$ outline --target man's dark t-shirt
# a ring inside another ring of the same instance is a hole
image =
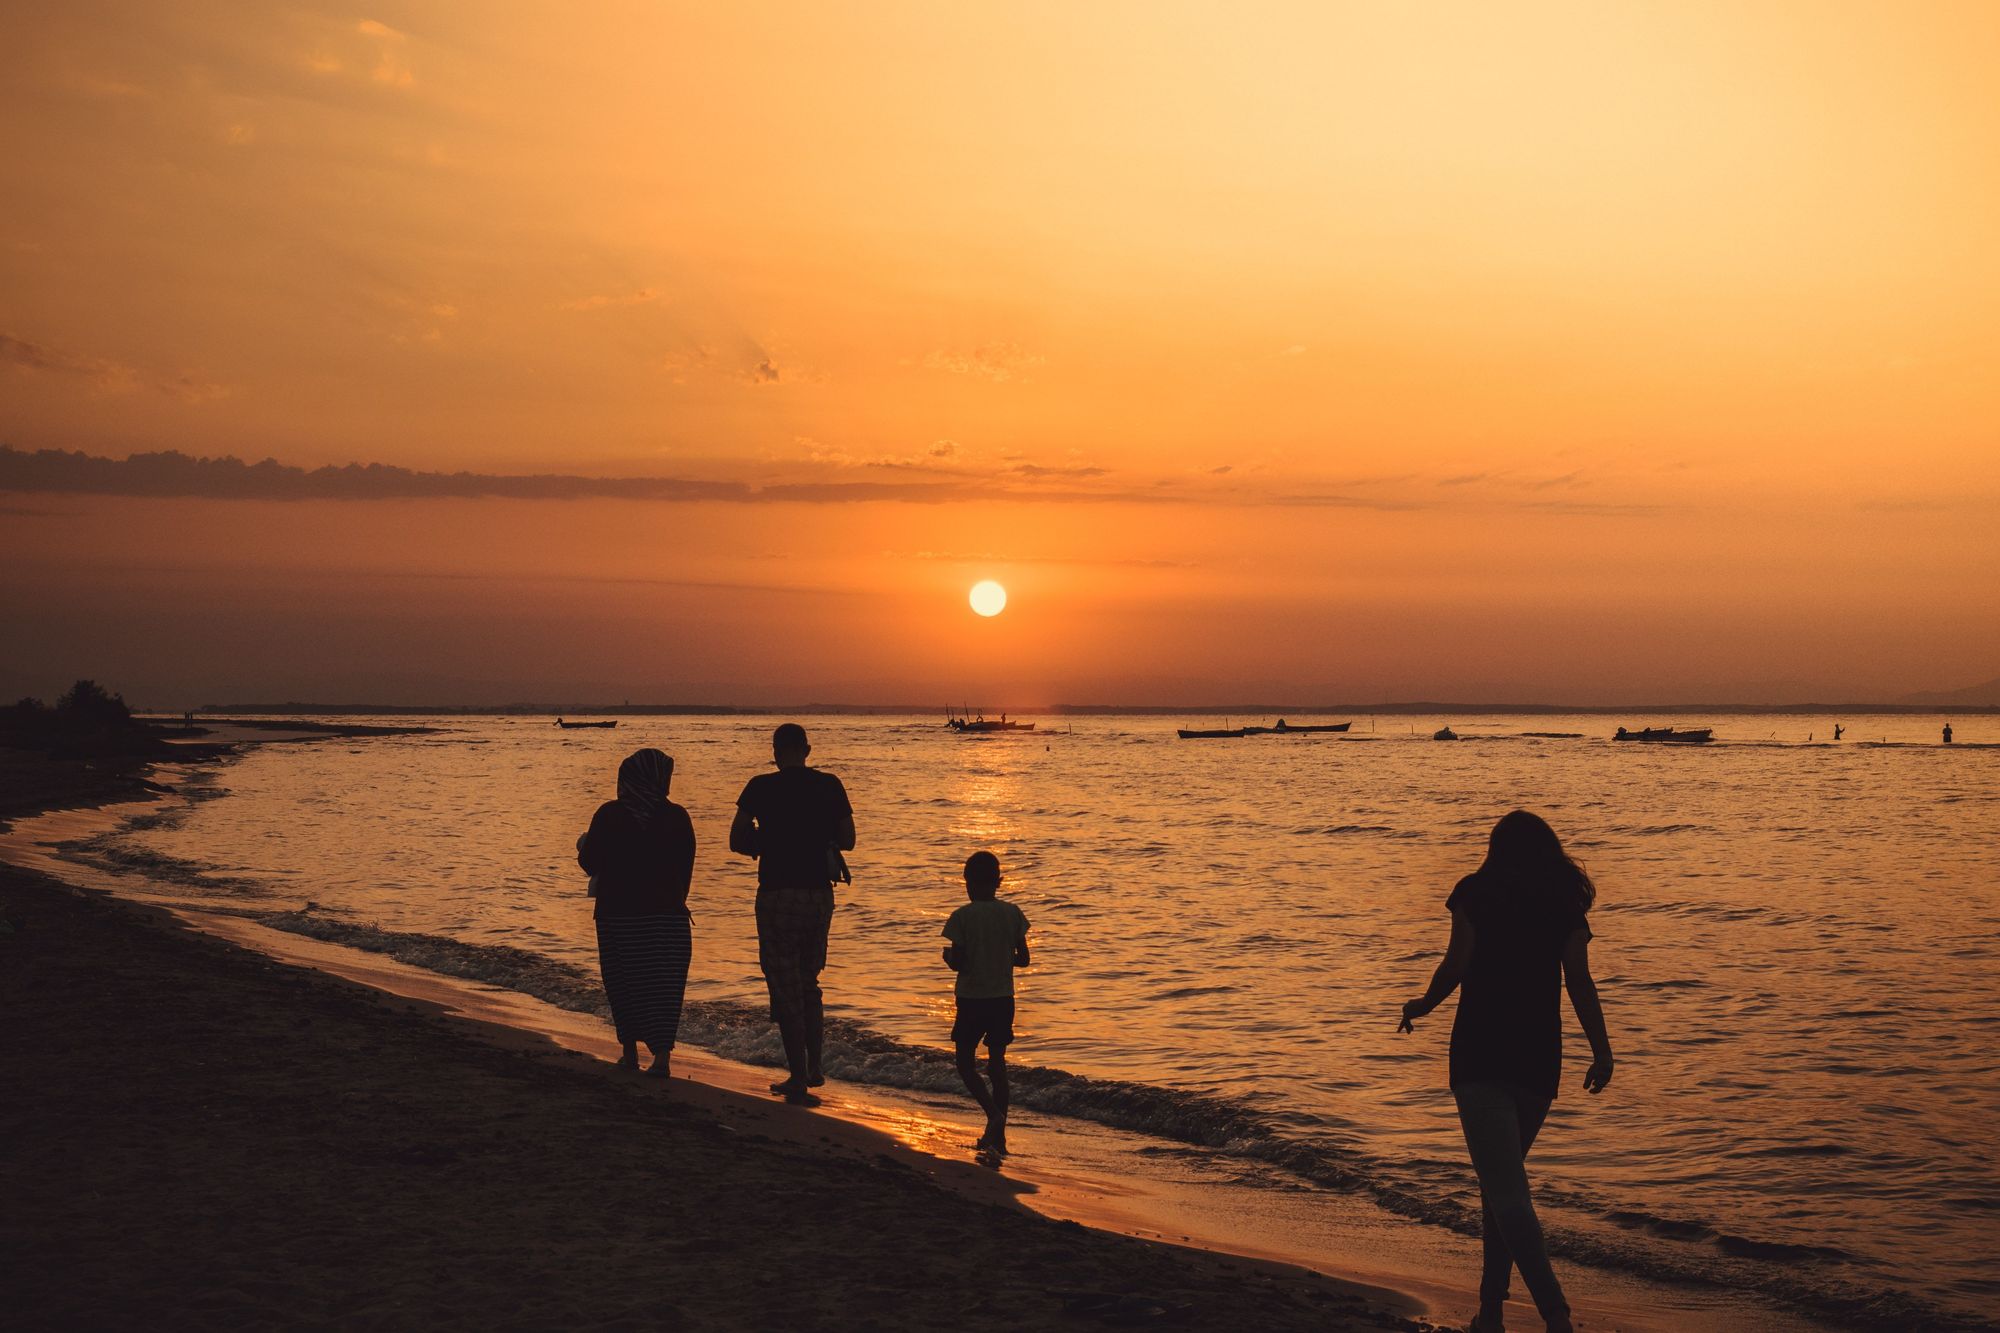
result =
[[[696,854],[696,840],[689,816],[682,806],[668,801],[663,812],[644,824],[618,800],[600,806],[578,851],[579,864],[594,880],[596,891],[594,915],[597,919],[685,913]]]
[[[1450,1085],[1494,1081],[1515,1085],[1535,1096],[1553,1100],[1560,1081],[1562,960],[1567,941],[1576,930],[1589,931],[1583,906],[1537,886],[1520,887],[1476,873],[1461,880],[1447,901],[1447,909],[1466,913],[1475,932],[1472,962],[1463,984],[1450,1042]]]
[[[841,781],[831,773],[800,765],[758,775],[748,782],[736,804],[755,819],[758,831],[758,888],[826,888],[833,881],[828,872],[828,851],[852,809]]]

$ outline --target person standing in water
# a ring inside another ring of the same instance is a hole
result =
[[[1027,918],[1015,904],[997,898],[1002,876],[998,860],[990,851],[974,852],[964,864],[963,874],[968,901],[954,911],[943,926],[943,962],[955,972],[956,1015],[951,1034],[960,1077],[987,1117],[987,1129],[975,1146],[982,1151],[1006,1153],[1005,1131],[1009,1104],[1006,1051],[1013,1040],[1015,1006],[1014,969],[1030,966]],[[990,1088],[977,1069],[977,1048],[982,1041],[987,1047]]]
[[[577,844],[578,862],[590,878],[603,981],[623,1053],[620,1066],[638,1069],[638,1043],[645,1042],[654,1058],[646,1073],[663,1077],[670,1075],[670,1056],[677,1037],[691,957],[691,920],[686,905],[696,853],[695,835],[686,809],[667,799],[674,761],[659,749],[636,750],[618,770],[618,799],[601,805]]]
[[[774,772],[754,776],[742,791],[729,837],[730,850],[758,860],[757,922],[760,966],[766,979],[772,1018],[779,1028],[789,1070],[789,1078],[771,1085],[771,1091],[793,1104],[818,1104],[810,1088],[823,1085],[823,996],[818,977],[826,963],[835,878],[848,878],[839,853],[854,849],[856,837],[848,795],[836,775],[805,765],[811,749],[804,728],[787,722],[773,732]]]
[[[1594,1055],[1583,1086],[1594,1095],[1612,1078],[1613,1058],[1589,963],[1587,914],[1595,899],[1595,886],[1542,818],[1518,809],[1499,820],[1490,834],[1486,856],[1478,870],[1460,881],[1446,902],[1452,924],[1449,944],[1425,994],[1404,1004],[1398,1030],[1405,1032],[1462,985],[1450,1043],[1449,1080],[1483,1202],[1483,1268],[1473,1333],[1501,1330],[1512,1269],[1518,1268],[1548,1329],[1568,1333],[1573,1328],[1566,1299],[1550,1265],[1524,1163],[1558,1090],[1561,1066],[1560,990],[1565,986]]]
[[[1949,745],[1953,743],[1953,727],[1947,722],[1943,727],[1942,732],[1942,744]]]

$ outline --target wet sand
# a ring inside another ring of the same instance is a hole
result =
[[[990,1328],[1076,1324],[1352,1329],[1421,1328],[1318,1275],[1139,1241],[1039,1218],[1012,1204],[997,1175],[986,1196],[933,1179],[940,1164],[863,1129],[678,1079],[663,1087],[510,1029],[476,1024],[324,974],[280,963],[187,928],[162,910],[76,892],[29,871],[0,867],[0,1002],[8,1016],[0,1041],[13,1092],[0,1112],[7,1153],[0,1175],[13,1326],[326,1324],[570,1326],[645,1322],[670,1327]]]

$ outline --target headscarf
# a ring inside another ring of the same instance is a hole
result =
[[[647,748],[635,751],[621,763],[618,773],[618,800],[643,826],[665,813],[673,760],[659,749]]]

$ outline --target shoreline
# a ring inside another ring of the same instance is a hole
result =
[[[1148,1153],[1185,1151],[1117,1130],[1102,1131],[1096,1158],[1080,1153],[1081,1141],[1101,1129],[1052,1115],[1028,1135],[1030,1150],[1009,1162],[1014,1211],[1080,1223],[1103,1233],[1182,1242],[1231,1264],[1273,1260],[1290,1271],[1326,1275],[1346,1292],[1375,1296],[1377,1316],[1469,1308],[1471,1274],[1465,1238],[1373,1213],[1364,1203],[1337,1193],[1231,1189],[1227,1171],[1185,1171],[1178,1180]],[[186,923],[293,965],[302,965],[512,1030],[515,1037],[608,1057],[613,1047],[601,1021],[513,993],[394,962],[379,954],[312,939],[189,903],[167,907]],[[818,1129],[846,1126],[914,1151],[936,1183],[981,1200],[997,1178],[967,1169],[953,1118],[972,1119],[969,1104],[837,1081],[824,1115],[803,1118]],[[1581,1324],[1591,1329],[1804,1328],[1821,1326],[1733,1296],[1726,1290],[1681,1289],[1597,1272],[1572,1290]],[[693,1069],[703,1083],[767,1107],[761,1088],[769,1073],[683,1046],[676,1075]],[[66,880],[89,867],[50,858],[39,862]],[[116,899],[152,911],[154,895],[129,896],[113,888]],[[696,1086],[676,1076],[675,1089]],[[1524,1305],[1516,1318],[1533,1318]]]

